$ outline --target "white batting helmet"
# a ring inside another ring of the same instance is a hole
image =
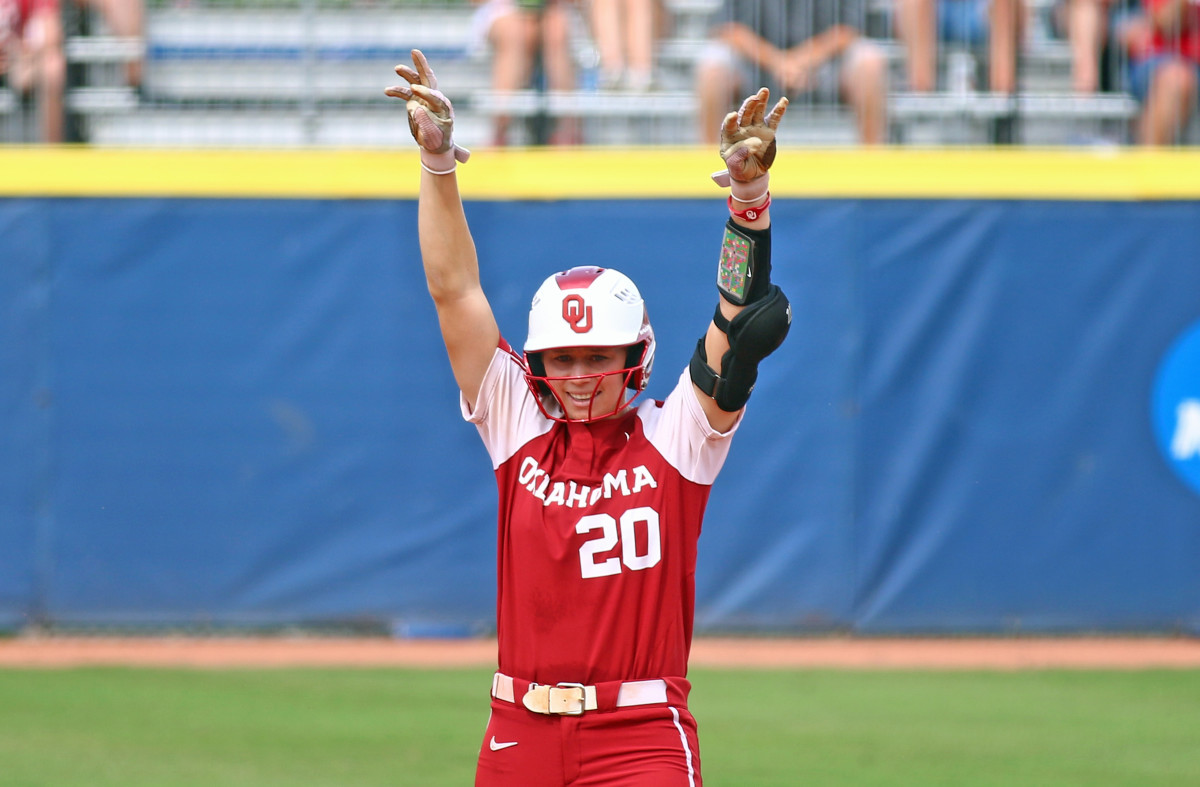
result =
[[[626,386],[636,392],[642,392],[648,383],[654,359],[655,339],[642,296],[630,278],[613,269],[586,266],[571,268],[548,277],[535,293],[530,310],[528,335],[524,347],[527,375],[535,394],[544,393],[545,370],[540,355],[543,350],[568,347],[629,347],[626,368],[616,373],[627,374]]]

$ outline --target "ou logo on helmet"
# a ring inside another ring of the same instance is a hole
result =
[[[562,317],[576,333],[588,333],[593,326],[592,319],[593,310],[591,306],[586,304],[582,296],[578,294],[570,294],[563,298],[562,307]]]
[[[1178,476],[1196,493],[1200,495],[1200,320],[1190,326],[1170,347],[1159,366],[1152,395],[1152,417],[1157,444],[1164,457]]]

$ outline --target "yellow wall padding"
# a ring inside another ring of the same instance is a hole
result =
[[[1137,201],[1200,199],[1200,149],[1151,150],[1127,148],[1001,149],[947,149],[880,148],[782,150],[772,172],[772,193],[778,198],[961,198]],[[341,150],[272,151],[258,150],[160,150],[98,149],[69,147],[0,147],[0,196],[311,198],[414,198],[421,176],[415,149],[407,146],[394,152]],[[707,148],[571,149],[479,149],[458,173],[463,198],[485,200],[527,199],[712,198],[723,194],[707,177],[722,164],[715,151]]]

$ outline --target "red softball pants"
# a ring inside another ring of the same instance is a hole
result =
[[[684,705],[664,704],[587,712],[580,716],[546,715],[532,712],[520,705],[494,698],[477,765],[475,787],[702,787],[696,721]]]

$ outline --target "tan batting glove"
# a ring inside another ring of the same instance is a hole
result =
[[[452,140],[454,113],[451,102],[437,87],[437,80],[425,56],[420,50],[415,49],[411,52],[414,68],[403,64],[395,66],[395,72],[409,83],[385,88],[385,95],[405,100],[411,133],[421,149],[422,167],[433,174],[447,174],[455,169],[456,161],[467,162],[471,152],[455,144]]]
[[[767,188],[767,174],[777,154],[776,131],[789,103],[786,97],[781,98],[768,114],[766,110],[770,97],[769,90],[763,87],[755,94],[745,99],[740,108],[725,117],[721,127],[720,154],[726,165],[726,170],[714,173],[712,177],[719,185],[730,186],[733,197],[740,201],[752,201],[765,195]]]

